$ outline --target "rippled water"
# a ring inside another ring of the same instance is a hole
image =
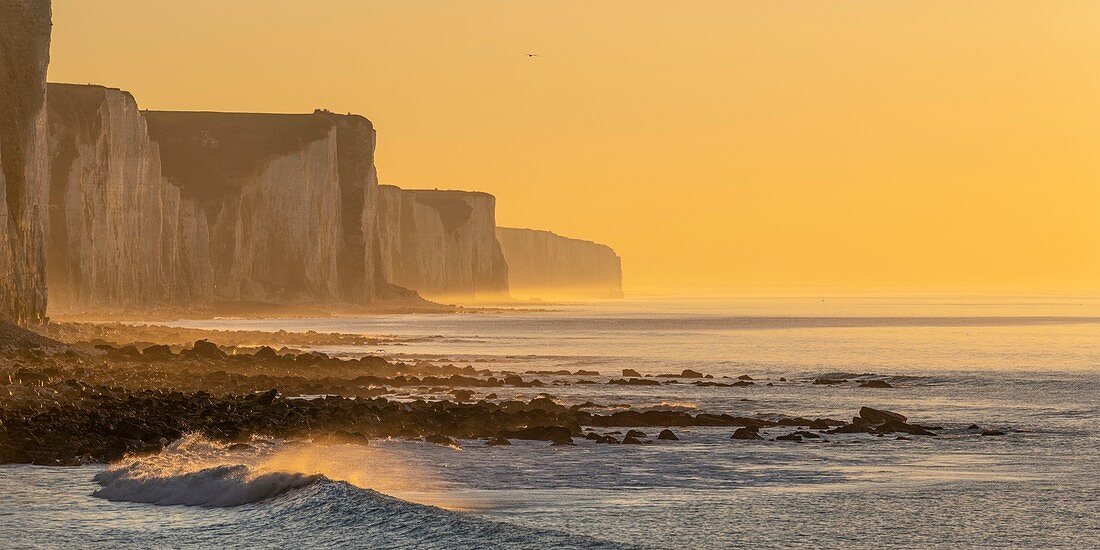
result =
[[[943,437],[903,441],[859,435],[829,436],[827,442],[731,442],[728,428],[677,428],[681,441],[639,446],[605,446],[583,441],[568,449],[531,441],[493,448],[468,440],[461,450],[415,442],[381,441],[366,447],[293,448],[277,441],[240,454],[211,448],[200,462],[187,454],[187,478],[149,479],[148,469],[120,466],[94,481],[101,468],[0,467],[0,540],[15,546],[220,546],[503,547],[678,546],[717,547],[1095,547],[1100,532],[1100,302],[1089,298],[997,298],[716,300],[648,301],[549,307],[547,311],[329,319],[179,322],[180,326],[334,331],[403,336],[407,343],[378,349],[324,348],[330,353],[376,353],[409,360],[430,360],[517,371],[566,368],[601,371],[602,381],[625,367],[656,374],[690,368],[718,376],[752,375],[758,385],[743,388],[653,387],[577,385],[497,391],[502,397],[547,391],[563,401],[672,407],[747,415],[851,416],[863,405],[900,411],[921,424],[943,426]],[[207,492],[270,496],[266,500],[230,507],[152,505],[136,495],[178,495],[193,490],[200,505]],[[267,494],[253,485],[256,475],[269,471],[321,475]],[[889,380],[895,389],[811,385],[808,381],[821,376]],[[983,437],[965,428],[971,423],[1007,431],[1004,437]],[[545,382],[578,378],[538,375]]]

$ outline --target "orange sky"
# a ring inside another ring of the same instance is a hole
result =
[[[51,81],[99,83],[131,90],[144,108],[302,112],[321,107],[367,115],[379,129],[378,167],[383,182],[404,186],[485,190],[497,195],[500,225],[544,228],[610,244],[623,256],[627,288],[700,286],[747,290],[824,288],[856,291],[972,289],[1100,289],[1100,1],[887,1],[589,0],[312,0],[256,0],[164,2],[141,0],[55,0]]]

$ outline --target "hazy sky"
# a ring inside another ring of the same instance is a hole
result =
[[[305,112],[321,107],[368,116],[379,130],[378,166],[382,181],[408,187],[475,189],[496,194],[499,225],[541,228],[611,244],[623,255],[627,288],[682,285],[775,290],[824,287],[845,290],[1012,288],[1100,288],[1100,1],[1031,1],[521,0],[193,0],[182,2],[55,0],[50,80],[111,85],[132,91],[143,108],[164,109]]]

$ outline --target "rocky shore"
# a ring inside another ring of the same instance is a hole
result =
[[[160,343],[121,344],[119,338],[169,336],[164,328],[82,325],[55,327],[46,333],[71,337],[67,344],[5,324],[0,340],[0,462],[66,465],[117,460],[128,454],[154,453],[185,434],[194,433],[216,440],[246,444],[253,436],[341,441],[365,444],[373,438],[408,438],[455,446],[479,439],[490,445],[504,445],[515,439],[546,441],[555,445],[569,445],[578,437],[601,443],[675,444],[674,427],[730,427],[732,440],[765,439],[759,430],[774,429],[771,435],[777,441],[819,440],[834,434],[935,436],[938,428],[919,425],[896,413],[864,407],[850,420],[799,417],[757,418],[667,410],[615,410],[590,402],[567,406],[546,393],[527,400],[499,398],[492,388],[537,388],[547,385],[537,377],[562,373],[555,371],[531,375],[464,366],[396,362],[372,355],[350,360],[282,347],[254,346],[264,335],[245,333],[214,333],[235,345],[222,347],[204,339],[185,345]],[[679,374],[594,381],[582,378],[574,383],[644,384],[695,383],[741,388],[754,383],[746,376],[729,385],[709,380],[701,373],[689,370]],[[305,334],[266,334],[267,341],[308,345],[320,342],[366,343],[361,336]],[[175,337],[194,336],[200,331],[181,331]],[[652,439],[641,428],[661,432]],[[563,373],[592,377],[598,372]]]

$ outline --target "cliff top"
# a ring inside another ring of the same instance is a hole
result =
[[[496,230],[498,234],[512,232],[517,235],[525,232],[539,234],[547,237],[551,237],[559,239],[592,245],[606,249],[617,257],[618,255],[611,246],[593,241],[562,236],[551,231],[525,228],[510,228],[497,226]]]
[[[305,114],[240,113],[200,111],[190,112],[144,110],[150,136],[160,147],[163,174],[180,185],[184,192],[201,200],[216,198],[233,189],[238,189],[265,163],[271,159],[300,150],[310,143],[325,138],[337,123],[344,122],[374,133],[372,122],[359,115],[340,115],[321,110]]]
[[[404,188],[391,184],[380,184],[380,187],[396,189],[416,195],[430,196],[438,194],[441,198],[450,195],[462,195],[493,198],[495,201],[495,196],[489,193],[481,191],[462,190],[452,189],[414,189]]]

